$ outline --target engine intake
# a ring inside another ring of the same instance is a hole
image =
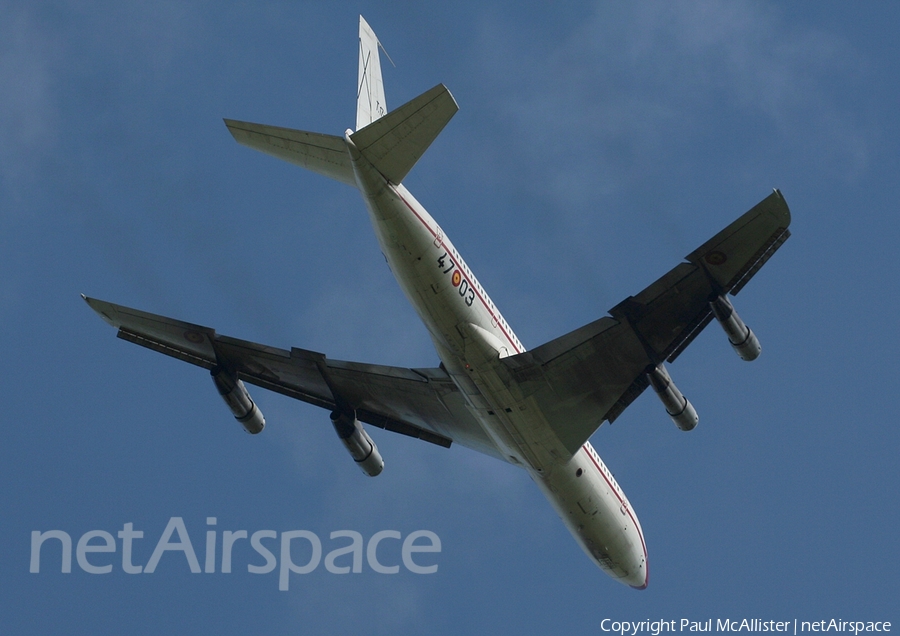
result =
[[[719,296],[709,304],[715,316],[725,332],[732,347],[741,359],[747,361],[755,360],[761,354],[761,346],[757,337],[747,325],[741,320],[730,301],[725,296]]]
[[[673,383],[664,365],[661,363],[647,373],[650,383],[662,402],[668,414],[679,429],[689,431],[695,428],[699,420],[698,416],[694,408]]]
[[[257,434],[265,428],[265,420],[263,415],[250,397],[242,381],[236,378],[233,373],[218,365],[210,371],[212,379],[219,393],[234,415],[235,419],[251,434]]]
[[[346,413],[339,410],[334,410],[330,417],[335,430],[344,445],[354,460],[365,474],[372,477],[379,475],[383,471],[384,461],[375,444],[356,417],[354,412]]]

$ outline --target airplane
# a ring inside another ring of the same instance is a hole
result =
[[[647,548],[640,522],[627,496],[588,440],[604,421],[611,423],[651,385],[675,425],[687,432],[698,424],[697,412],[675,385],[666,369],[714,318],[739,356],[749,362],[761,353],[760,341],[738,315],[728,296],[735,296],[789,236],[790,211],[777,189],[641,292],[625,299],[596,321],[527,351],[444,231],[401,182],[459,108],[446,86],[441,83],[393,111],[386,108],[377,36],[360,15],[358,84],[356,128],[335,136],[227,119],[224,123],[237,142],[359,189],[382,251],[395,278],[426,327],[441,362],[437,368],[403,368],[334,360],[314,351],[271,347],[218,334],[214,329],[82,296],[92,309],[117,330],[117,337],[208,370],[222,399],[249,434],[261,433],[266,423],[244,382],[327,409],[336,434],[365,475],[377,476],[385,462],[363,424],[410,436],[446,448],[456,443],[523,468],[540,489],[588,557],[615,580],[640,590],[650,581]]]

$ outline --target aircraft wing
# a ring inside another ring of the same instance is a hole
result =
[[[727,293],[736,295],[789,236],[790,212],[780,192],[776,191],[685,258],[685,260],[637,295],[629,297],[611,309],[607,316],[530,351],[503,360],[525,397],[530,397],[536,402],[564,446],[574,454],[604,420],[613,422],[648,385],[646,370],[660,362],[674,360],[713,318],[710,301]]]
[[[335,392],[346,405],[355,408],[359,421],[446,447],[455,442],[491,456],[503,458],[466,406],[463,397],[446,372],[439,368],[412,369],[330,360],[320,353],[296,348],[284,350],[217,334],[213,329],[85,297],[86,302],[107,322],[117,329],[119,338],[207,369],[223,366],[233,370],[242,381],[330,410],[336,409]]]

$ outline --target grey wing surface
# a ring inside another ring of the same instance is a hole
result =
[[[335,392],[344,403],[356,409],[358,419],[368,424],[446,447],[454,442],[492,456],[504,459],[467,408],[463,397],[446,372],[439,368],[413,369],[331,360],[320,353],[296,348],[286,350],[219,335],[213,329],[85,297],[86,302],[107,322],[117,329],[119,338],[209,370],[221,365],[232,369],[242,381],[330,410],[336,409]]]
[[[635,296],[629,297],[610,310],[609,315],[525,353],[503,359],[523,393],[536,401],[559,439],[573,454],[604,421],[613,422],[648,385],[646,372],[653,365],[675,359],[714,317],[709,302],[728,293],[736,295],[789,236],[790,212],[780,192],[776,191],[686,257],[686,262],[680,264]]]

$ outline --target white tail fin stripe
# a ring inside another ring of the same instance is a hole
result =
[[[356,131],[363,128],[387,113],[380,62],[379,49],[380,44],[375,34],[364,18],[360,15],[359,30],[359,62]]]

